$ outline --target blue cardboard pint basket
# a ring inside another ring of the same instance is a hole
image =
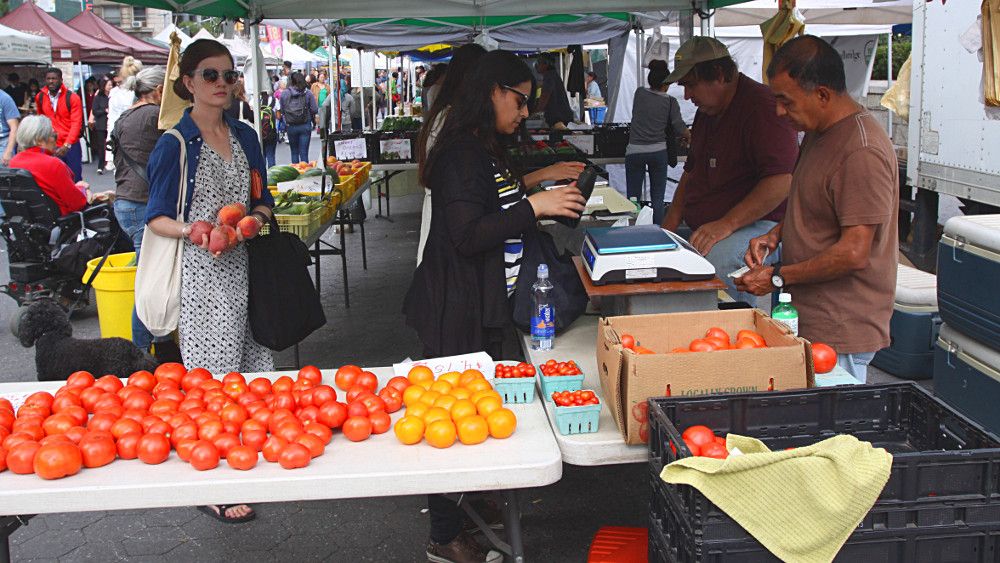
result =
[[[552,402],[552,394],[556,392],[571,391],[581,390],[584,378],[583,374],[573,376],[569,375],[561,375],[549,376],[541,375],[541,370],[539,366],[537,373],[539,374],[542,394],[545,401]]]
[[[555,419],[559,432],[563,435],[590,433],[596,432],[599,426],[600,412],[603,403],[599,403],[595,405],[589,405],[569,407],[553,406],[555,410]]]
[[[529,403],[533,402],[535,393],[535,377],[519,377],[517,378],[494,378],[493,383],[495,391],[501,395],[504,403]]]
[[[601,107],[593,107],[588,110],[592,124],[603,124],[607,109],[606,105]]]

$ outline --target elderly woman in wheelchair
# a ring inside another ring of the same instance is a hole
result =
[[[73,182],[71,172],[65,163],[49,154],[55,143],[55,133],[47,117],[31,116],[24,119],[17,135],[19,153],[11,160],[9,169],[0,169],[0,202],[4,214],[0,222],[0,234],[7,244],[11,282],[0,287],[0,293],[5,293],[21,304],[41,298],[54,298],[66,308],[88,303],[89,285],[82,280],[88,260],[105,256],[113,252],[129,252],[132,243],[123,235],[107,202],[88,205],[87,184]]]

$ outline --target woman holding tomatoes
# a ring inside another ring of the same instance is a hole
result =
[[[423,342],[425,357],[438,357],[486,350],[494,358],[511,357],[504,354],[504,341],[512,342],[512,310],[509,300],[515,288],[523,252],[522,236],[536,229],[536,220],[541,217],[579,217],[586,203],[576,186],[526,195],[521,177],[513,172],[502,137],[513,135],[527,116],[535,88],[533,74],[526,64],[511,52],[495,51],[483,55],[455,98],[434,145],[421,165],[421,184],[431,190],[432,220],[422,260],[415,273],[404,304],[407,324],[415,329]],[[431,528],[427,557],[434,562],[499,561],[502,555],[494,551],[487,553],[462,529],[461,509],[441,495],[429,497]]]

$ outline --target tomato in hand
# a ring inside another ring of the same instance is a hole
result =
[[[167,437],[161,434],[145,434],[140,439],[137,446],[137,452],[138,458],[146,464],[155,465],[164,462],[169,456],[171,448],[170,443]]]
[[[815,372],[821,374],[831,372],[837,363],[837,354],[833,348],[823,343],[812,343],[812,354]]]

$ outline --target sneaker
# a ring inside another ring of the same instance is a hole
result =
[[[104,169],[102,168],[98,168],[97,170],[97,174],[99,175],[103,175],[104,171]]]
[[[430,541],[426,550],[427,560],[432,563],[500,563],[503,559],[503,554],[494,550],[488,551],[478,544],[469,534],[462,532],[448,544],[440,544]]]

